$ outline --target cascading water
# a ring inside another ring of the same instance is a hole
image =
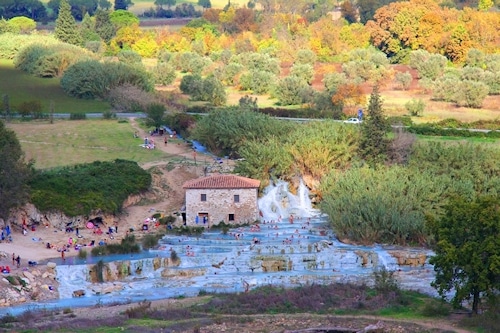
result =
[[[371,284],[371,273],[382,266],[396,272],[396,276],[403,288],[420,290],[429,294],[436,294],[429,284],[434,277],[432,267],[427,262],[428,251],[423,250],[376,246],[357,246],[340,243],[329,228],[326,217],[312,207],[307,187],[301,182],[296,195],[290,193],[287,182],[278,182],[266,188],[258,204],[262,216],[260,225],[235,228],[225,234],[218,230],[208,230],[199,237],[190,237],[169,235],[160,240],[160,248],[127,258],[103,258],[105,265],[104,283],[92,283],[90,271],[95,267],[96,258],[87,258],[93,264],[82,264],[75,260],[73,265],[61,265],[57,267],[57,279],[59,283],[60,301],[50,303],[54,306],[87,306],[99,303],[167,298],[181,295],[194,296],[202,290],[213,291],[236,292],[262,285],[296,286],[311,283],[349,282]],[[81,289],[86,292],[85,298],[71,298],[73,291]],[[172,264],[171,255],[174,250],[181,261],[178,265]]]
[[[319,213],[312,209],[312,205],[309,196],[309,191],[302,181],[300,183],[297,191],[297,195],[293,195],[288,188],[289,184],[284,181],[279,181],[274,185],[268,186],[264,191],[263,197],[258,201],[258,205],[264,220],[273,221],[271,220],[278,221],[285,218],[287,219],[292,215],[296,217],[310,217],[314,214]]]

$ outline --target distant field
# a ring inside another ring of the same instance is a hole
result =
[[[141,14],[145,11],[151,8],[155,8],[154,0],[133,0],[134,5],[130,6],[128,10],[132,12],[137,15]],[[228,0],[211,0],[212,8],[222,8],[228,4]],[[177,0],[176,4],[178,5],[184,3],[190,3],[194,5],[198,9],[202,9],[197,5],[198,1],[196,0]],[[239,7],[246,6],[248,0],[231,0],[230,3]],[[50,0],[41,0],[41,2],[47,4]],[[113,3],[115,1],[110,1]]]
[[[146,10],[157,7],[154,4],[154,0],[133,0],[134,5],[129,7],[130,11],[137,15],[142,13]],[[228,4],[228,0],[211,0],[212,8],[222,8]],[[198,1],[196,0],[177,0],[176,5],[184,3],[192,4],[198,9],[202,9],[197,5]],[[235,5],[239,7],[245,6],[248,1],[246,0],[231,0],[231,4]]]
[[[19,70],[15,69],[12,61],[3,59],[0,59],[0,95],[7,94],[12,108],[21,103],[26,101],[37,100],[42,102],[43,112],[49,112],[50,101],[54,101],[55,113],[78,113],[101,112],[111,109],[107,102],[92,100],[83,100],[74,98],[66,95],[60,86],[60,80],[57,78],[38,78]]]
[[[84,120],[80,121],[58,120],[53,124],[46,122],[32,122],[10,123],[6,126],[15,131],[28,160],[35,159],[35,168],[39,169],[93,162],[97,160],[106,161],[117,159],[124,159],[143,163],[161,160],[169,156],[160,150],[150,150],[140,147],[143,139],[133,137],[134,130],[130,123],[113,120],[101,120]]]

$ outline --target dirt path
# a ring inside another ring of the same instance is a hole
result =
[[[354,319],[353,320],[362,318],[376,321],[381,320],[386,322],[403,323],[416,324],[422,327],[429,329],[439,329],[445,331],[460,333],[470,333],[475,331],[458,328],[455,322],[450,320],[450,321],[435,318],[431,319],[398,319],[385,317],[373,316],[359,315],[361,316],[340,316],[344,318]]]

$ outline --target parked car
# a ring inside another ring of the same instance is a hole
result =
[[[362,123],[362,120],[361,120],[357,118],[349,118],[349,119],[342,121],[345,123],[358,124]]]

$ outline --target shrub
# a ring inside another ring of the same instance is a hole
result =
[[[40,101],[38,100],[31,100],[33,101],[29,101],[23,102],[17,106],[17,110],[20,115],[24,118],[24,117],[32,115],[35,118],[42,113],[42,105]]]
[[[213,76],[203,79],[202,86],[203,88],[201,97],[200,95],[198,100],[207,101],[216,106],[220,106],[225,104],[227,100],[227,97],[225,89],[221,82]]]
[[[104,119],[113,119],[117,117],[116,113],[110,110],[107,110],[102,113],[103,120]]]
[[[105,251],[105,247],[103,246],[95,246],[97,247],[93,247],[91,251],[91,255],[95,257],[104,255],[106,253]]]
[[[37,172],[29,184],[32,190],[32,203],[43,212],[52,211],[62,211],[68,216],[88,215],[95,210],[100,210],[104,212],[115,213],[120,211],[123,203],[129,195],[139,193],[148,189],[151,182],[151,175],[138,166],[136,162],[121,160],[117,160],[110,162],[96,162],[57,169],[47,170]]]
[[[412,82],[412,75],[408,72],[397,72],[395,75],[395,79],[398,84],[402,90],[408,90]]]
[[[86,259],[88,255],[88,252],[84,249],[80,249],[78,253],[78,258],[81,259]]]
[[[6,19],[2,18],[0,18],[0,34],[9,33],[15,33],[14,28],[9,25]]]
[[[455,98],[456,103],[460,106],[480,108],[489,91],[488,86],[484,83],[467,80],[461,82],[456,93]]]
[[[365,82],[370,80],[374,80],[376,78],[377,66],[373,62],[366,60],[360,60],[358,61],[350,61],[346,63],[342,64],[342,69],[345,74],[349,80],[356,82]]]
[[[178,53],[175,58],[173,62],[177,69],[185,73],[191,73],[194,75],[200,75],[203,71],[211,62],[209,58],[203,57],[196,53],[190,52],[184,52],[182,53]]]
[[[236,79],[235,81],[237,75],[243,71],[244,67],[243,65],[236,63],[228,63],[230,64],[226,65],[222,68],[222,74],[220,79],[227,85],[231,86],[235,84]]]
[[[312,65],[308,64],[294,64],[291,69],[290,74],[291,76],[295,76],[302,80],[304,82],[308,84],[311,84],[314,74],[314,69]]]
[[[211,76],[205,79],[201,79],[201,77],[197,75],[187,75],[182,78],[180,85],[180,90],[184,93],[190,95],[192,100],[199,101],[206,101],[211,103],[214,105],[222,105],[226,103],[227,96],[224,87],[220,81],[213,76]]]
[[[18,16],[12,18],[7,21],[8,24],[11,29],[10,31],[16,33],[21,33],[25,34],[33,32],[36,28],[36,23],[34,20],[24,16]]]
[[[144,112],[148,105],[149,105],[156,101],[155,96],[151,93],[145,91],[134,85],[127,83],[117,86],[112,88],[106,97],[113,109],[119,112]]]
[[[438,317],[443,316],[441,317],[448,316],[450,313],[450,305],[445,302],[442,300],[436,300],[432,299],[428,301],[426,301],[424,306],[421,310],[422,315],[429,317]]]
[[[460,84],[460,80],[453,76],[445,75],[434,82],[433,87],[433,93],[432,98],[435,100],[439,100],[449,102],[455,101],[458,91]]]
[[[329,73],[325,75],[323,79],[323,83],[325,87],[328,91],[333,93],[337,91],[338,87],[346,84],[347,82],[347,78],[345,74],[346,73],[340,73],[334,72],[336,73]]]
[[[158,61],[158,63],[170,63],[173,58],[173,53],[165,49],[161,49],[158,53],[157,59]]]
[[[405,102],[405,107],[411,116],[418,116],[416,117],[422,116],[422,114],[425,108],[425,104],[423,100],[421,99],[411,99],[411,100],[406,103]]]
[[[278,81],[275,89],[275,93],[278,100],[281,105],[296,105],[302,103],[301,92],[308,85],[299,78],[295,76],[288,76]]]
[[[240,63],[245,66],[246,69],[250,71],[254,70],[270,72],[271,73],[277,75],[280,73],[280,68],[278,59],[272,57],[267,54],[264,54],[252,52],[248,52],[246,53],[242,53],[237,56],[231,58],[231,62],[235,62]]]
[[[240,98],[238,103],[239,107],[243,109],[247,109],[255,111],[259,110],[258,109],[257,98],[253,98],[247,95],[244,96]]]
[[[2,33],[0,36],[0,58],[9,59],[13,59],[18,55],[19,51],[32,44],[45,45],[43,46],[58,44],[62,44],[52,35],[46,36],[42,36],[37,34],[25,35],[16,34],[12,33]]]
[[[155,82],[156,84],[167,85],[171,84],[175,81],[176,77],[176,72],[173,66],[167,63],[158,63],[154,70],[154,76]]]
[[[144,301],[139,302],[138,306],[131,307],[126,310],[125,309],[125,313],[128,318],[135,319],[146,318],[147,313],[149,310],[151,306],[151,301],[144,300]]]
[[[492,95],[499,95],[500,93],[500,71],[496,72],[491,72],[487,71],[489,72],[485,72],[484,79],[484,83],[488,85],[489,89],[489,94]]]
[[[181,80],[179,88],[183,94],[194,95],[201,94],[202,84],[202,80],[201,76],[197,75],[185,75]]]
[[[268,72],[264,71],[253,70],[248,72],[243,73],[240,78],[240,85],[241,89],[246,90],[251,90],[255,94],[259,95],[269,93],[272,87],[276,80],[276,76]]]
[[[74,97],[90,99],[99,98],[105,98],[112,88],[128,83],[136,86],[146,91],[151,91],[153,87],[153,83],[149,74],[142,67],[128,65],[121,63],[106,62],[102,63],[92,60],[78,62],[71,66],[64,74],[61,80],[61,86],[66,93]]]
[[[434,80],[443,75],[447,62],[447,58],[441,55],[437,54],[431,54],[424,50],[418,50],[410,52],[410,59],[409,63],[411,67],[416,69],[419,74],[419,78],[426,78]]]
[[[162,235],[158,234],[148,234],[144,236],[141,242],[143,248],[147,250],[153,248],[158,245],[158,240],[161,239]]]
[[[484,81],[485,77],[485,72],[482,68],[474,67],[467,66],[463,68],[462,68],[460,72],[460,78],[462,81],[466,80],[479,82],[480,81]]]
[[[71,112],[69,120],[70,119],[71,120],[82,120],[87,118],[87,117],[86,113],[72,113]]]
[[[117,55],[118,60],[123,63],[132,65],[134,64],[138,64],[142,63],[142,58],[137,52],[130,50],[121,50]]]
[[[323,117],[336,119],[340,119],[344,116],[343,111],[343,103],[334,104],[332,98],[332,94],[328,91],[321,91],[323,92],[318,92],[314,94],[312,103],[313,103],[315,109],[319,110],[322,113]]]
[[[317,59],[317,58],[316,54],[312,51],[308,49],[302,49],[297,52],[297,53],[294,64],[303,64],[314,65]]]
[[[374,280],[374,289],[383,294],[386,294],[390,292],[395,292],[400,290],[398,283],[394,275],[394,271],[389,271],[383,266],[373,271],[372,275]]]
[[[100,54],[104,52],[105,48],[105,44],[104,44],[100,41],[89,41],[85,43],[84,48],[95,54]]]
[[[62,75],[67,68],[86,57],[90,57],[90,54],[78,47],[73,45],[62,43],[52,45],[43,45],[37,44],[29,45],[21,50],[14,59],[14,63],[17,68],[33,75],[41,77],[58,77]]]

